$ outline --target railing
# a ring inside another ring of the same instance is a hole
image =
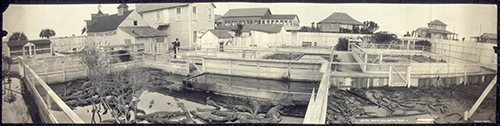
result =
[[[82,119],[75,114],[59,97],[40,77],[36,74],[34,70],[27,65],[22,61],[19,64],[19,70],[22,78],[23,77],[23,81],[27,87],[28,90],[32,96],[38,109],[39,115],[43,123],[84,123]]]

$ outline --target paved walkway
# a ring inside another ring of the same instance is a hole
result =
[[[21,93],[22,92],[20,80],[16,78],[11,78],[12,80],[10,84],[6,83],[2,83],[2,123],[33,123],[32,119],[29,112],[24,99]]]

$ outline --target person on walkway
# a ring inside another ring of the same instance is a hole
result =
[[[178,52],[178,49],[180,45],[179,39],[177,38],[176,37],[176,41],[172,42],[173,47],[174,51],[174,57],[175,59]]]

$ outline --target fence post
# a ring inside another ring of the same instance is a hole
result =
[[[62,63],[61,67],[62,65],[62,70],[63,82],[67,81],[66,80],[66,76],[65,72],[66,74],[65,69],[65,64],[63,59]]]
[[[186,65],[187,70],[187,74],[189,77],[190,71],[190,65],[188,60],[190,59],[186,59],[185,61],[187,66]]]
[[[230,75],[232,75],[231,69],[232,65],[231,63],[231,59],[229,59],[228,61],[229,67],[228,66],[229,74]]]
[[[364,61],[365,64],[363,70],[363,72],[366,71],[367,64],[368,60],[367,57],[368,59],[367,54],[365,51],[364,55],[364,59],[365,63]]]
[[[206,63],[205,58],[202,58],[202,67],[204,74],[206,71]]]
[[[260,62],[261,61],[257,60],[257,77],[260,77]]]
[[[392,74],[392,67],[393,66],[389,65],[389,73],[388,82],[388,86],[391,86]]]
[[[21,78],[24,77],[25,77],[24,70],[24,68],[22,64],[24,63],[21,61],[20,61],[18,65],[20,67],[18,67],[20,75],[21,73]]]
[[[406,78],[407,80],[407,87],[410,88],[411,83],[410,79],[411,81],[411,65],[407,66]]]
[[[464,85],[467,85],[467,65],[465,65],[464,69],[465,67],[464,78]]]

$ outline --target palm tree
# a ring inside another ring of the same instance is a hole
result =
[[[9,38],[9,41],[17,41],[24,40],[28,40],[25,34],[21,32],[17,32],[13,33]]]
[[[55,30],[49,29],[44,29],[40,32],[39,37],[44,38],[44,37],[47,38],[55,36],[57,34],[53,31]]]

